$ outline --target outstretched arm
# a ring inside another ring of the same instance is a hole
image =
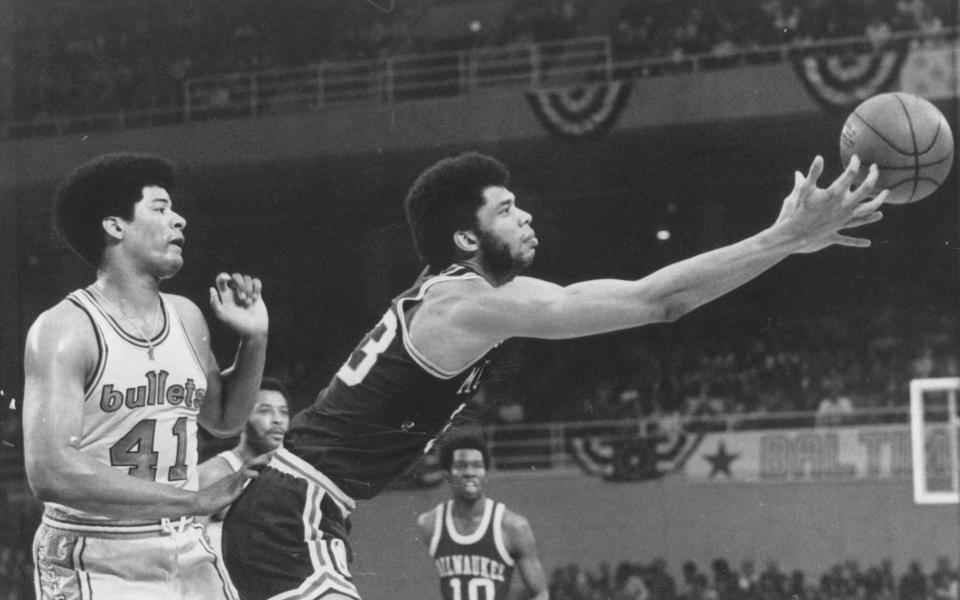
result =
[[[208,381],[207,391],[197,421],[213,435],[221,437],[236,435],[250,416],[256,401],[265,362],[268,326],[268,314],[261,295],[261,282],[257,279],[235,273],[231,276],[222,273],[216,277],[216,287],[210,287],[210,303],[218,319],[241,337],[233,364],[222,372],[211,350],[209,329],[199,309],[191,302],[183,298],[175,297],[193,346],[204,365]]]
[[[529,597],[534,600],[549,600],[549,594],[545,574],[537,553],[536,544],[532,530],[526,518],[509,511],[504,516],[503,526],[507,550],[514,559],[517,571],[519,572]]]
[[[520,277],[498,288],[474,290],[457,297],[448,314],[465,334],[489,343],[516,336],[554,339],[578,337],[623,329],[650,323],[672,321],[746,283],[794,253],[815,251],[834,244],[855,247],[869,247],[869,240],[846,235],[841,231],[877,221],[883,216],[877,211],[887,195],[885,191],[870,199],[877,177],[877,168],[871,167],[870,174],[859,188],[850,189],[859,168],[859,161],[855,156],[845,171],[828,188],[818,188],[817,183],[823,169],[823,159],[817,156],[806,176],[796,172],[793,191],[784,201],[779,217],[771,227],[742,241],[675,263],[637,281],[593,280],[562,287],[532,278]]]

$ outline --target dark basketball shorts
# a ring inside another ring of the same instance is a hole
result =
[[[224,521],[222,539],[224,561],[231,578],[242,600],[304,600],[319,599],[335,593],[360,599],[349,570],[351,551],[348,544],[349,516],[355,505],[353,500],[309,464],[281,448],[270,463],[233,504]]]

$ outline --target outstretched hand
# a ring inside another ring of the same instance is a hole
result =
[[[273,453],[265,453],[245,462],[239,470],[221,478],[197,492],[195,515],[204,516],[213,514],[232,503],[242,492],[246,483],[250,480],[258,477],[260,472],[270,461]]]
[[[783,227],[804,244],[797,252],[814,252],[834,244],[853,247],[869,247],[870,240],[841,233],[841,231],[876,222],[882,218],[882,213],[878,211],[889,193],[886,189],[875,195],[874,190],[879,173],[875,164],[870,167],[868,177],[858,186],[852,187],[860,168],[860,158],[854,155],[844,172],[826,188],[818,188],[817,182],[824,169],[823,157],[816,156],[806,176],[797,171],[793,190],[785,200],[775,226]]]
[[[236,333],[244,337],[267,334],[269,323],[267,310],[261,295],[262,284],[259,279],[237,273],[230,275],[222,273],[217,276],[214,287],[210,287],[210,303],[217,318]]]

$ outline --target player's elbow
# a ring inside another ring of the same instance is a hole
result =
[[[215,410],[211,407],[205,404],[198,416],[198,425],[215,438],[222,439],[233,437],[239,435],[243,429],[246,423],[248,416],[240,413],[231,414],[228,410]]]
[[[76,492],[79,481],[89,474],[89,470],[79,458],[77,451],[72,445],[58,444],[56,439],[42,435],[31,439],[25,435],[24,464],[29,486],[38,500],[45,502],[55,502],[66,503]]]
[[[43,461],[35,458],[31,459],[28,455],[25,459],[25,469],[29,485],[35,497],[42,502],[62,502],[65,498],[65,484],[64,473],[57,467],[57,463],[53,461]]]
[[[664,307],[662,320],[666,323],[673,323],[690,312],[694,308],[688,303],[676,301],[676,302],[669,303]]]
[[[682,290],[663,286],[654,281],[646,279],[641,281],[633,301],[639,303],[641,324],[654,323],[673,323],[694,309],[697,305],[690,296]]]
[[[224,419],[214,422],[206,422],[200,423],[204,430],[212,436],[218,439],[225,439],[237,436],[241,433],[245,422],[231,423]]]
[[[650,322],[661,323],[673,323],[691,311],[694,307],[689,303],[678,297],[669,297],[657,303],[649,313],[649,318]]]

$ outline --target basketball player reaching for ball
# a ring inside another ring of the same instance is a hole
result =
[[[257,393],[264,364],[268,323],[259,281],[242,275],[219,275],[209,301],[217,318],[241,338],[233,367],[221,373],[211,349],[209,331],[199,307],[182,297],[159,292],[160,282],[175,275],[183,265],[184,219],[174,209],[169,192],[174,182],[174,170],[166,160],[143,155],[115,154],[101,156],[78,168],[57,192],[54,212],[57,228],[72,249],[97,269],[96,280],[40,315],[29,330],[25,352],[24,438],[26,470],[33,493],[44,503],[44,514],[34,542],[35,586],[38,598],[133,598],[147,600],[234,598],[223,571],[194,516],[209,514],[230,503],[266,461],[264,457],[249,462],[239,471],[198,490],[197,423],[220,436],[234,435],[248,418]]]
[[[851,187],[859,167],[858,158],[826,189],[816,186],[823,169],[823,158],[815,158],[807,175],[796,172],[793,188],[773,225],[748,239],[675,263],[637,281],[591,280],[564,287],[518,274],[533,261],[538,244],[530,219],[508,187],[508,171],[499,161],[473,152],[439,161],[420,175],[407,194],[405,206],[417,248],[429,266],[412,288],[396,297],[380,321],[362,340],[312,406],[294,416],[284,446],[233,505],[223,524],[224,559],[242,598],[359,598],[349,570],[348,516],[355,508],[355,501],[372,498],[422,456],[451,423],[480,386],[485,369],[502,341],[512,337],[559,339],[581,337],[675,319],[753,279],[794,253],[816,251],[834,244],[864,248],[870,241],[845,235],[842,231],[877,221],[886,190],[869,200],[878,175],[874,166],[861,186]]]
[[[537,554],[533,532],[526,518],[485,496],[484,485],[489,464],[489,453],[483,441],[471,435],[447,440],[440,448],[440,463],[452,492],[452,499],[419,516],[417,520],[422,540],[427,546],[439,572],[441,597],[445,600],[466,600],[482,598],[486,600],[503,600],[507,599],[514,569],[519,571],[529,598],[537,600],[549,600],[545,575]]]

